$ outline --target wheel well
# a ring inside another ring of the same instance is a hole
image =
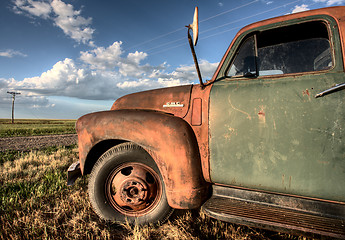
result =
[[[105,140],[98,143],[94,146],[93,147],[88,154],[85,162],[83,174],[84,175],[90,174],[94,165],[101,155],[114,146],[118,145],[127,141],[122,140],[119,140],[112,139],[108,140]]]

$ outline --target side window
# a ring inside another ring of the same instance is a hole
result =
[[[255,44],[253,35],[245,40],[238,51],[234,61],[230,68],[229,72],[229,76],[245,76],[249,74],[255,74],[256,72],[255,51]]]
[[[266,75],[283,74],[317,71],[329,69],[333,66],[330,41],[326,24],[320,21],[308,22],[285,27],[277,28],[256,33],[255,37],[251,36],[247,38],[240,48],[228,71],[228,76],[248,76],[249,71],[241,70],[247,68],[244,59],[251,58],[255,66],[250,68],[250,73],[262,76]],[[248,42],[253,42],[253,52],[243,50]],[[246,53],[246,56],[243,56],[242,52]]]

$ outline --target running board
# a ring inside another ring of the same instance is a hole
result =
[[[321,235],[336,238],[345,239],[345,204],[341,204],[331,203],[314,200],[274,194],[217,186],[213,186],[213,195],[202,207],[203,212],[209,216],[223,221],[276,231],[283,232],[311,237]]]

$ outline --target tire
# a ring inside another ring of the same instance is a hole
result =
[[[166,196],[164,182],[157,166],[151,156],[141,147],[132,143],[123,143],[110,149],[101,156],[94,166],[89,179],[89,196],[92,207],[99,217],[108,221],[114,221],[122,223],[128,222],[140,225],[150,223],[164,222],[169,217],[173,210],[168,204]]]

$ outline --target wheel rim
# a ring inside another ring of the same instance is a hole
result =
[[[112,171],[106,182],[106,196],[112,207],[124,215],[129,216],[140,216],[148,213],[158,204],[162,194],[162,184],[158,174],[151,168],[141,163],[131,162],[129,163],[121,164]]]

